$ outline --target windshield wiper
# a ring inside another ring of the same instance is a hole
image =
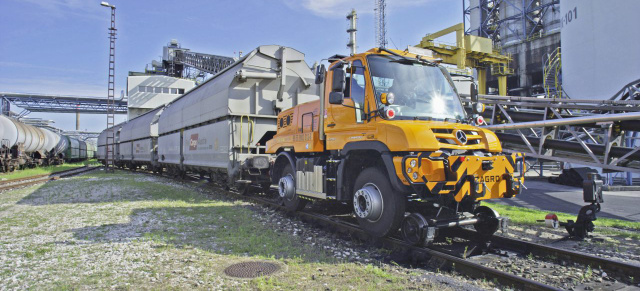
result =
[[[404,56],[398,54],[392,51],[382,47],[379,48],[380,51],[384,51],[398,57],[400,57],[400,59],[391,61],[389,62],[394,62],[404,64],[424,64],[429,66],[438,67],[438,64],[429,61],[421,58],[419,56],[416,58],[411,58]]]

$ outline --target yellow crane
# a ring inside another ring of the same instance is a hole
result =
[[[486,68],[491,68],[491,74],[498,77],[499,95],[503,96],[507,95],[507,76],[513,74],[513,69],[508,66],[511,61],[511,56],[501,54],[499,49],[494,48],[492,40],[487,38],[464,34],[464,27],[463,22],[434,33],[428,34],[424,37],[416,47],[428,49],[434,52],[434,57],[442,59],[442,63],[456,65],[458,69],[464,70],[468,67],[477,68],[479,91],[480,94],[486,94]],[[435,42],[435,39],[456,32],[456,45],[449,45]]]

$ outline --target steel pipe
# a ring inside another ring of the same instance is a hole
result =
[[[634,112],[630,113],[606,114],[569,118],[558,119],[537,121],[514,123],[500,124],[484,126],[482,128],[488,129],[493,131],[498,130],[525,129],[529,128],[548,127],[570,125],[590,124],[602,122],[608,122],[630,120],[640,120],[640,112]]]
[[[544,113],[540,112],[535,112],[515,111],[506,109],[507,112],[514,122],[531,122],[542,121],[544,118]],[[640,131],[640,119],[635,120],[626,120],[615,123],[617,124],[621,130],[636,131]],[[594,122],[590,123],[581,124],[581,127],[595,128],[599,128],[601,127]],[[485,120],[491,120],[492,116],[492,111],[486,111],[482,113]],[[572,118],[577,118],[570,115],[562,114],[563,119]],[[547,119],[548,121],[555,120],[560,120],[558,119]]]
[[[583,154],[587,154],[582,146],[577,142],[573,142],[561,140],[547,139],[544,142],[544,148]],[[526,145],[525,141],[518,134],[496,133],[499,139],[503,142]],[[622,157],[635,149],[632,148],[611,146],[609,156],[612,157]],[[585,145],[596,155],[604,155],[606,151],[605,145],[587,144]],[[533,147],[538,147],[540,142],[540,138],[528,136],[526,138]],[[630,160],[640,159],[640,152],[634,152],[626,158]]]
[[[528,97],[510,96],[488,95],[480,95],[479,93],[478,97],[484,99],[491,100],[514,101],[532,102],[549,103],[586,103],[595,104],[618,105],[640,105],[640,100],[603,100],[581,99],[560,99],[546,98]],[[458,94],[462,97],[470,97],[470,94]]]

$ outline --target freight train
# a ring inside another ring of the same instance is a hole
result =
[[[13,118],[2,115],[0,115],[0,172],[10,172],[15,170],[43,165],[54,165],[61,164],[65,162],[75,162],[95,157],[96,146],[69,136],[59,134],[47,129],[33,126],[23,123]]]
[[[481,234],[489,236],[506,224],[496,211],[478,204],[482,200],[511,197],[520,193],[523,181],[522,154],[502,154],[500,142],[494,133],[474,126],[477,116],[468,116],[447,71],[432,59],[403,51],[381,48],[350,56],[331,56],[328,69],[323,65],[308,66],[302,53],[291,48],[272,45],[259,47],[210,79],[168,104],[102,132],[98,140],[98,159],[104,162],[111,151],[116,166],[134,169],[144,167],[155,172],[169,171],[174,177],[194,172],[245,193],[252,189],[278,188],[276,197],[289,211],[301,210],[308,201],[324,200],[350,206],[361,227],[372,236],[381,237],[400,232],[407,241],[416,244],[430,243],[441,229],[472,224]],[[113,148],[107,150],[107,133],[114,136]],[[477,102],[477,94],[473,89],[472,100]],[[477,112],[483,106],[473,106]]]

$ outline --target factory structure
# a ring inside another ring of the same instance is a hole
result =
[[[507,96],[530,96],[567,97],[575,99],[609,99],[624,87],[640,78],[640,66],[632,65],[640,63],[640,42],[626,41],[628,37],[625,27],[639,27],[640,21],[634,14],[637,9],[637,1],[629,0],[611,1],[545,0],[464,0],[465,34],[488,38],[493,41],[494,49],[512,59],[510,66],[512,70],[507,76]],[[486,67],[488,93],[497,93],[499,75],[503,73],[495,67]]]
[[[127,80],[127,93],[128,97],[127,114],[129,120],[168,103],[179,97],[218,72],[235,62],[235,58],[208,54],[192,52],[188,48],[183,48],[177,40],[173,39],[163,49],[163,56],[161,61],[153,60],[143,72],[130,71]]]
[[[612,173],[609,183],[624,176],[624,184],[631,185],[640,166],[636,158],[639,154],[640,125],[633,114],[639,111],[640,77],[640,42],[628,36],[624,27],[640,27],[640,20],[632,14],[638,9],[638,2],[633,0],[602,1],[555,0],[464,0],[462,14],[464,21],[434,33],[428,33],[417,45],[408,47],[409,52],[438,59],[444,64],[448,64],[458,91],[465,99],[470,93],[469,84],[475,81],[487,108],[483,115],[489,126],[493,126],[502,140],[505,151],[524,152],[542,172],[544,163],[551,161],[569,165],[583,165],[596,168],[601,172]],[[179,98],[236,62],[238,58],[195,52],[181,46],[177,40],[171,40],[163,49],[162,59],[153,61],[142,71],[129,71],[126,82],[126,88],[120,98],[103,99],[0,92],[4,112],[10,103],[24,109],[22,113],[13,116],[22,121],[29,112],[58,112],[126,114],[129,121]],[[386,1],[375,0],[375,41],[377,47],[387,47]],[[350,54],[356,54],[357,13],[354,9],[347,14]],[[599,114],[601,122],[586,124],[566,120],[559,123],[558,118],[585,117]],[[456,45],[438,43],[435,39],[455,32]],[[113,137],[103,141],[106,145],[116,143],[115,131]],[[511,98],[521,96],[517,103]],[[580,100],[598,100],[591,103]],[[619,117],[615,114],[632,114]]]

